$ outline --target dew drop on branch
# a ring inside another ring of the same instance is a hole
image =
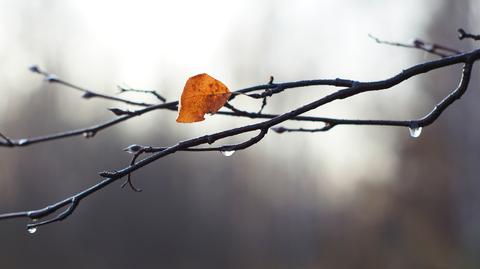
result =
[[[83,135],[85,138],[91,138],[95,136],[96,132],[92,131],[86,131],[88,132],[84,132]]]
[[[236,152],[233,150],[227,150],[225,151],[221,151],[222,155],[226,156],[227,157],[233,156],[232,155]]]
[[[422,127],[416,126],[412,126],[410,127],[409,128],[410,136],[414,138],[416,138],[420,136],[422,131]]]
[[[32,227],[27,229],[28,233],[33,234],[37,231],[37,228],[36,227]]]
[[[24,145],[30,141],[27,139],[20,139],[19,141],[18,139],[18,143],[17,141],[18,145],[22,146],[20,145]]]

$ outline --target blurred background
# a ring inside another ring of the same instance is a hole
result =
[[[0,268],[271,268],[480,268],[480,169],[478,68],[475,69],[469,91],[418,138],[411,138],[407,128],[339,126],[326,133],[270,134],[256,146],[227,157],[217,153],[179,153],[156,162],[134,174],[135,183],[145,190],[140,194],[121,188],[119,182],[87,198],[66,221],[42,227],[34,234],[27,233],[25,218],[0,222]],[[476,0],[380,1],[247,0],[241,1],[146,1],[0,0],[0,131],[13,138],[29,137],[88,126],[113,118],[108,107],[130,107],[98,99],[83,100],[78,92],[46,82],[28,71],[29,65],[36,64],[66,80],[106,94],[117,94],[116,85],[158,91],[171,101],[178,99],[187,77],[205,72],[223,81],[231,90],[266,83],[272,74],[277,82],[338,77],[366,81],[384,79],[408,67],[435,58],[423,52],[376,44],[367,34],[391,41],[411,42],[415,37],[463,50],[475,48],[474,42],[457,40],[456,31],[460,26],[474,33],[480,32],[480,2]],[[215,115],[200,123],[185,125],[175,123],[176,112],[156,111],[101,132],[91,139],[76,137],[19,148],[0,148],[0,212],[36,209],[65,198],[99,181],[97,172],[127,166],[131,157],[121,149],[133,143],[166,147],[184,139],[243,125],[252,121]],[[333,103],[313,111],[309,115],[370,119],[410,119],[424,115],[458,84],[461,66],[454,66],[419,76],[385,92],[370,93]],[[266,113],[283,113],[335,90],[326,86],[291,90],[269,99]],[[257,111],[261,103],[239,97],[234,102],[239,108]],[[148,96],[132,94],[123,96],[136,100],[156,101]],[[316,127],[312,124],[287,123],[289,127]],[[225,143],[242,141],[246,136],[227,139]]]

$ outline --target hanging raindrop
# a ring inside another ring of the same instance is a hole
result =
[[[416,138],[420,136],[422,131],[422,127],[416,126],[412,126],[410,127],[409,128],[410,136],[414,138]]]
[[[19,141],[18,139],[18,143],[17,141],[18,145],[22,146],[20,145],[24,145],[30,141],[27,139],[20,139]]]
[[[86,131],[88,132],[84,132],[83,135],[85,138],[91,138],[95,136],[96,132],[92,131]]]
[[[225,151],[221,151],[222,155],[226,156],[227,157],[233,156],[232,155],[236,152],[233,150],[227,150]]]
[[[27,232],[28,230],[28,233],[33,234],[37,231],[37,228],[35,227],[30,227],[32,228],[28,228]]]

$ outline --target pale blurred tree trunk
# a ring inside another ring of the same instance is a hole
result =
[[[480,129],[478,124],[480,117],[478,84],[478,71],[474,71],[477,75],[473,77],[468,92],[459,103],[450,107],[438,122],[425,130],[420,143],[408,143],[402,155],[404,166],[398,180],[406,221],[411,220],[403,230],[411,229],[405,238],[411,238],[411,244],[417,246],[427,243],[418,249],[427,266],[440,266],[468,268],[477,268],[480,264],[480,257],[476,254],[480,252],[480,220]],[[479,28],[469,22],[471,11],[477,1],[458,1],[444,0],[436,16],[432,20],[425,39],[467,51],[472,49],[472,41],[455,41],[456,30],[462,27],[476,32]],[[458,72],[433,72],[418,89],[430,93],[432,102],[440,101],[459,79]]]
[[[477,103],[480,99],[479,84],[479,67],[477,63],[470,86],[470,91],[462,98],[461,103],[451,108],[451,113],[446,113],[447,124],[440,124],[446,133],[449,144],[449,152],[452,162],[449,166],[452,170],[451,184],[454,192],[453,211],[454,217],[458,222],[456,227],[460,232],[460,239],[465,252],[478,268],[480,264],[480,227],[480,127],[480,108]],[[433,39],[447,40],[445,29],[463,27],[473,32],[478,32],[480,20],[478,11],[480,4],[478,0],[458,1],[447,0],[444,9],[438,15],[437,20],[432,23],[431,31]],[[470,41],[461,43],[464,50],[470,50],[479,45],[479,41],[475,43]],[[441,87],[442,83],[448,78],[443,78],[435,81],[435,86]]]

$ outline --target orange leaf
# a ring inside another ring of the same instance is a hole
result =
[[[216,113],[227,101],[231,94],[227,87],[221,82],[212,77],[204,73],[188,78],[181,96],[179,113],[176,121],[182,123],[189,123],[203,121],[205,113]]]

